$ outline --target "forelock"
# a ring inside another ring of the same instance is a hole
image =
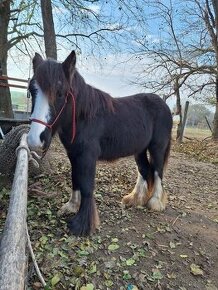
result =
[[[36,71],[35,75],[35,79],[38,84],[43,92],[48,96],[51,101],[55,101],[54,100],[56,93],[60,87],[61,82],[62,90],[66,90],[67,88],[67,84],[63,69],[62,68],[62,64],[52,60],[47,60],[40,64]]]

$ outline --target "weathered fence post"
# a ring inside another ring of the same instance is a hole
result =
[[[28,171],[28,154],[27,149],[26,134],[23,134],[20,144],[21,146],[17,153],[17,163],[10,198],[10,202],[0,247],[0,290],[24,290],[25,274],[25,270],[27,261],[26,250],[26,245],[27,237],[26,239],[27,195]]]
[[[182,143],[183,139],[184,131],[186,123],[188,110],[189,105],[189,101],[186,101],[184,113],[183,118],[182,127],[181,132],[179,138],[179,143]]]
[[[205,116],[205,119],[208,126],[211,132],[212,134],[213,132],[213,131],[208,120],[207,116]]]

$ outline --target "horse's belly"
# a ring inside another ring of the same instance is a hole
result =
[[[134,155],[141,152],[148,146],[148,142],[147,142],[141,138],[135,139],[137,138],[134,138],[130,140],[113,140],[107,139],[102,142],[101,143],[101,153],[99,159],[102,160],[114,160],[123,157]]]

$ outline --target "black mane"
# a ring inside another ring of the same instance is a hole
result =
[[[92,118],[100,111],[105,111],[114,112],[114,103],[117,101],[109,95],[109,94],[94,87],[86,83],[84,79],[76,69],[72,82],[73,93],[75,94],[76,98],[77,114],[78,116],[82,115],[86,118]]]
[[[75,69],[71,85],[66,81],[66,77],[63,69],[62,64],[50,59],[48,59],[42,63],[38,69],[35,74],[35,78],[40,87],[41,87],[42,91],[46,93],[53,104],[55,96],[59,93],[60,87],[59,83],[63,84],[62,85],[62,90],[67,92],[71,88],[76,98],[77,116],[81,115],[86,118],[93,118],[97,112],[102,111],[107,111],[114,112],[114,104],[115,100],[107,93],[91,86],[92,85],[86,84],[84,79],[76,69]]]

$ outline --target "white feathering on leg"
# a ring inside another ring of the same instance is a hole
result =
[[[58,216],[64,215],[65,214],[76,213],[78,210],[80,205],[81,199],[81,195],[80,190],[75,190],[77,191],[73,191],[70,198],[68,202],[64,204],[58,212]]]
[[[147,207],[155,211],[162,211],[165,209],[166,205],[163,199],[164,194],[163,193],[162,183],[157,171],[155,171],[154,174],[154,191],[153,195],[149,201],[148,200]]]

